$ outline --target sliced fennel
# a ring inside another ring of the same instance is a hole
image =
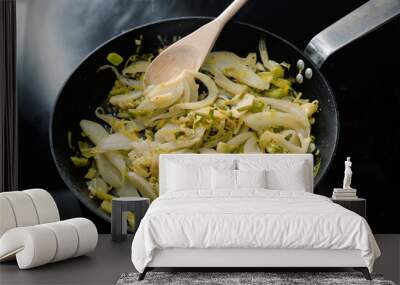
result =
[[[87,181],[89,197],[103,201],[99,207],[110,214],[112,197],[137,196],[147,197],[152,201],[158,197],[158,156],[163,153],[318,153],[311,131],[318,108],[318,101],[310,101],[294,90],[293,80],[285,75],[285,70],[289,70],[290,64],[284,62],[280,64],[270,58],[264,40],[260,40],[258,54],[254,52],[244,57],[226,51],[210,52],[199,72],[185,70],[176,78],[158,85],[144,86],[143,75],[151,61],[152,55],[132,55],[123,65],[117,54],[110,54],[108,59],[111,64],[100,67],[99,71],[109,69],[115,74],[116,80],[105,103],[94,112],[99,122],[83,119],[80,123],[83,136],[77,148],[71,145],[71,150],[77,150],[70,158],[77,167],[87,167],[84,177]],[[130,223],[134,223],[134,216],[130,212]],[[318,163],[314,175],[318,171]]]

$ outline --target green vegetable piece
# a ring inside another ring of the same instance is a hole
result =
[[[279,78],[283,78],[284,76],[284,70],[282,66],[280,65],[278,65],[274,67],[271,71],[273,73],[274,77]]]
[[[270,153],[282,153],[284,152],[283,148],[279,145],[274,143],[271,143],[269,148],[268,149]]]
[[[90,168],[86,174],[84,178],[89,179],[94,179],[96,176],[97,172],[95,168]]]
[[[109,214],[113,213],[112,212],[112,204],[111,200],[103,200],[103,201],[100,206],[100,210],[101,209],[105,212]]]
[[[102,200],[106,200],[111,201],[114,197],[114,196],[100,191],[96,191],[95,194],[98,199]]]
[[[283,62],[280,63],[280,65],[288,70],[290,69],[291,65],[288,63],[283,61]]]
[[[236,107],[238,112],[249,110],[252,106],[254,103],[254,96],[250,94],[247,94],[237,103]]]
[[[154,137],[154,135],[152,131],[148,129],[146,129],[145,132],[145,138],[148,140],[152,141]]]
[[[143,116],[151,114],[153,112],[150,110],[144,110],[132,109],[127,110],[130,111],[128,112],[135,116]]]
[[[219,142],[216,149],[218,153],[231,153],[239,146],[235,145],[232,145],[227,143],[221,142]]]
[[[321,159],[318,159],[317,157],[317,161],[313,168],[313,176],[315,177],[318,173],[320,169],[321,163]]]
[[[109,62],[115,66],[116,66],[120,65],[123,61],[123,58],[118,54],[113,52],[108,54],[107,59]]]
[[[70,149],[73,149],[72,142],[72,132],[70,131],[67,132],[68,145]]]
[[[89,165],[89,160],[87,158],[81,157],[71,156],[73,157],[70,157],[71,160],[76,167],[84,167]]]
[[[135,229],[135,216],[134,212],[128,212],[127,215],[127,220],[128,224],[131,229]]]
[[[279,99],[280,98],[287,96],[287,94],[284,89],[279,88],[275,88],[275,89],[268,90],[264,93],[266,96]]]
[[[90,158],[90,157],[94,156],[94,155],[91,148],[87,142],[84,142],[78,141],[78,146],[82,156],[86,158]]]
[[[250,112],[254,113],[261,112],[263,111],[265,106],[264,102],[256,100],[253,103],[253,104],[249,110]]]

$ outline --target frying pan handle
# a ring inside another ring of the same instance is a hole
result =
[[[371,0],[336,22],[315,36],[308,44],[305,49],[305,54],[309,56],[312,61],[319,67],[320,67],[330,55],[351,42],[374,30],[396,16],[400,13],[400,0]]]

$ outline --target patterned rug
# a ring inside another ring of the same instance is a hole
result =
[[[301,284],[334,285],[362,285],[366,284],[371,285],[396,285],[392,281],[384,280],[382,276],[378,275],[372,275],[373,281],[366,280],[361,273],[357,272],[148,272],[144,280],[138,281],[138,273],[134,273],[122,274],[116,285],[134,285],[138,284],[143,285],[150,284],[165,285],[163,284],[176,285],[196,284],[231,285],[263,284],[268,285],[296,285]]]

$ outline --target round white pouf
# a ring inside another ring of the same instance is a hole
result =
[[[3,197],[5,196],[0,195],[0,237],[6,232],[10,229],[14,228],[17,226],[13,210],[10,203],[7,198]]]
[[[60,220],[60,218],[57,206],[52,196],[46,191],[42,189],[30,189],[28,190],[24,190],[23,192],[29,195],[33,202],[36,209],[37,215],[38,215],[39,223],[40,224],[55,222]]]
[[[12,191],[8,192],[2,192],[0,195],[4,197],[9,201],[14,213],[17,227],[22,227],[36,225],[39,223],[38,215],[33,202],[29,195],[21,191]]]
[[[78,249],[78,234],[73,226],[69,223],[65,221],[61,221],[63,222],[58,222],[43,224],[43,226],[48,228],[52,230],[56,237],[57,247],[55,256],[51,262],[55,262],[73,257]]]
[[[67,220],[64,221],[74,226],[78,234],[78,248],[74,256],[75,257],[85,254],[95,249],[97,245],[98,239],[98,234],[97,229],[93,222],[87,219],[83,218],[76,218]]]
[[[8,231],[0,238],[0,260],[9,259],[14,255],[16,256],[17,262],[20,269],[27,269],[48,263],[52,261],[56,253],[57,244],[55,235],[52,230],[41,225],[35,225],[37,226],[21,227],[15,228]]]

